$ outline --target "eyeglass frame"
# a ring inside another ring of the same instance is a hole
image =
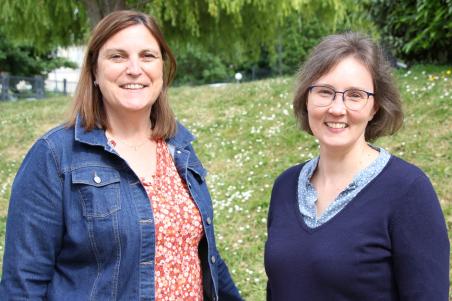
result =
[[[359,111],[363,109],[366,106],[370,96],[374,97],[376,93],[372,93],[361,89],[353,88],[347,89],[343,91],[336,91],[333,87],[322,85],[312,85],[308,87],[308,92],[312,94],[312,89],[318,87],[327,88],[333,91],[335,93],[334,94],[331,100],[330,104],[323,106],[315,105],[318,107],[327,107],[334,103],[333,102],[336,98],[336,94],[341,92],[342,96],[342,100],[346,108],[353,111]],[[367,96],[365,104],[359,109],[350,109],[346,104],[345,97],[345,93],[351,90],[356,91],[360,91],[366,93]]]

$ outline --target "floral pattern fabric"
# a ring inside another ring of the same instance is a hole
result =
[[[181,300],[194,301],[203,301],[202,274],[198,250],[199,243],[204,234],[199,210],[191,197],[186,184],[179,175],[164,140],[157,140],[157,162],[155,175],[151,178],[142,178],[141,181],[149,197],[153,210],[155,226],[156,243],[155,268],[155,298],[159,301]]]
[[[150,200],[153,210],[156,240],[155,248],[156,252],[154,264],[155,272],[155,301],[203,301],[202,274],[200,260],[198,254],[198,246],[201,239],[204,235],[201,216],[197,207],[190,195],[187,185],[179,175],[164,140],[157,140],[157,149],[156,172],[151,178],[145,177],[140,178]],[[114,147],[118,144],[113,139],[109,139],[110,145]]]

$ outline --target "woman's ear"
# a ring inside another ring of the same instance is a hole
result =
[[[377,113],[380,108],[379,104],[375,102],[370,115],[369,121],[371,121],[376,113]]]

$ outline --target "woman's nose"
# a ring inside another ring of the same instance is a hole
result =
[[[141,74],[141,68],[140,63],[138,59],[130,58],[127,67],[127,74],[132,75],[137,75]]]
[[[343,94],[337,93],[336,93],[335,97],[328,111],[332,114],[341,115],[346,113],[346,106],[345,106]]]

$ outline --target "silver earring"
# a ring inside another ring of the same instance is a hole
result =
[[[97,87],[98,86],[98,82],[96,80],[93,82],[95,84],[93,85]]]

